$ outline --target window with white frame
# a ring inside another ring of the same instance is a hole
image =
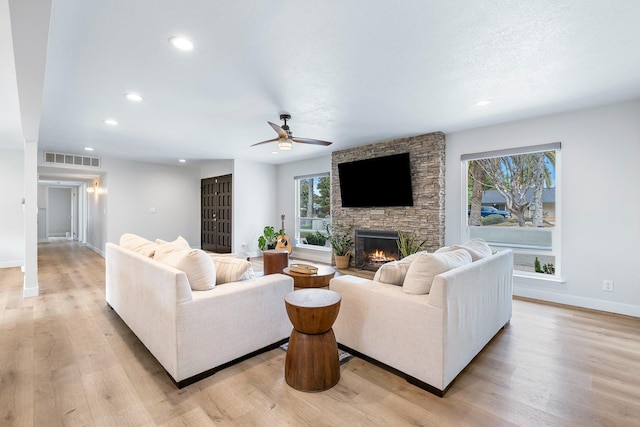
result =
[[[468,238],[483,238],[495,251],[510,247],[514,252],[514,273],[535,277],[556,279],[560,278],[560,172],[560,142],[542,145],[463,155],[461,159],[463,172],[466,177],[463,182],[464,229]]]
[[[329,173],[315,174],[295,177],[296,189],[296,224],[295,237],[297,246],[303,246],[314,249],[327,248],[329,247],[326,237],[326,228],[331,222],[331,182]]]

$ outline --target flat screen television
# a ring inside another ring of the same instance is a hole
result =
[[[342,207],[386,207],[413,206],[412,188],[409,152],[393,155],[342,163],[338,164],[339,181],[342,203]]]

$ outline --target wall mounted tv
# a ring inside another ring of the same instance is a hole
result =
[[[413,202],[409,152],[393,155],[342,163],[338,164],[339,179],[342,207],[372,207],[413,206]]]

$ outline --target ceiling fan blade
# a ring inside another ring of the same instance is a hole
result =
[[[272,139],[264,141],[250,145],[252,146],[250,147],[254,146],[267,143],[278,141],[281,138],[276,138]]]
[[[283,128],[278,125],[271,122],[268,122],[268,123],[276,132],[279,136],[279,138],[288,138],[288,134],[287,133]]]
[[[327,146],[332,144],[332,142],[329,142],[320,140],[305,138],[293,137],[290,139],[294,141],[294,142],[310,144]]]

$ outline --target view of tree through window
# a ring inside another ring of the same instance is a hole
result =
[[[298,206],[297,229],[296,231],[298,244],[307,244],[317,246],[326,246],[326,225],[330,223],[331,206],[330,202],[331,190],[331,183],[328,174],[323,175],[309,176],[296,179],[298,196],[297,201]]]
[[[466,161],[468,176],[466,189],[467,193],[467,221],[470,238],[482,238],[494,247],[506,247],[514,249],[514,269],[522,271],[547,274],[557,274],[556,252],[559,245],[559,233],[557,233],[556,198],[557,185],[556,178],[558,164],[557,159],[559,150],[554,149],[488,157],[478,157]]]

